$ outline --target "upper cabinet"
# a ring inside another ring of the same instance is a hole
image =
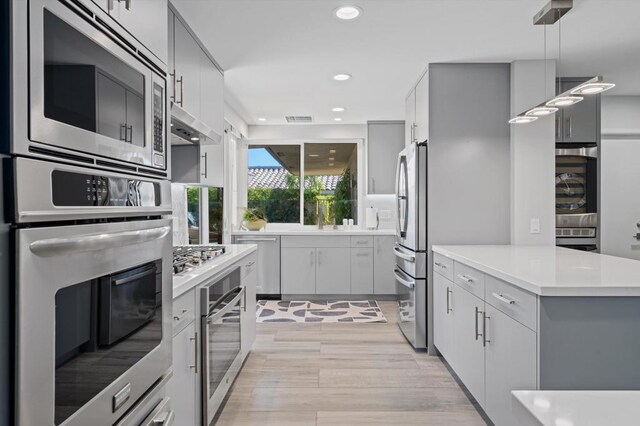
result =
[[[401,121],[372,121],[367,123],[367,160],[368,182],[367,189],[369,194],[392,194],[396,191],[394,187],[395,181],[395,170],[398,153],[404,148],[405,142],[405,122]]]
[[[590,95],[584,96],[584,100],[574,105],[560,108],[556,116],[556,143],[567,143],[598,144],[600,139],[600,95]],[[560,93],[567,91],[585,81],[585,79],[564,78],[560,81],[559,88]]]
[[[168,27],[169,44],[169,69],[173,87],[170,94],[171,101],[208,126],[221,137],[224,130],[224,82],[223,75],[209,55],[201,46],[181,19],[170,10]]]
[[[414,143],[422,143],[428,141],[429,129],[429,85],[428,72],[425,72],[416,85],[409,94],[406,100],[405,121],[405,137],[406,145]]]
[[[104,10],[128,32],[147,48],[159,59],[166,64],[168,63],[168,47],[165,41],[167,38],[165,31],[167,27],[167,9],[168,5],[166,0],[94,0],[94,2]]]

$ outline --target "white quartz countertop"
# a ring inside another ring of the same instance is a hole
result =
[[[433,251],[541,296],[640,296],[640,261],[617,257],[551,246],[494,246],[470,245],[468,246],[432,246]]]
[[[202,266],[173,276],[173,299],[178,297],[224,269],[248,255],[256,250],[258,246],[251,244],[244,244],[240,245],[232,244],[226,244],[226,253],[207,262]]]
[[[514,411],[522,417],[530,415],[530,419],[522,418],[522,424],[531,424],[549,426],[607,426],[611,425],[622,426],[638,425],[640,421],[640,391],[513,391],[512,394],[514,407]],[[514,406],[519,403],[521,407]]]
[[[347,230],[339,229],[335,230],[330,227],[320,230],[314,227],[309,227],[311,228],[286,230],[250,231],[235,231],[231,233],[234,235],[245,235],[250,236],[271,235],[294,236],[299,236],[346,235],[394,235],[397,233],[392,229],[381,229],[377,230],[357,229]]]

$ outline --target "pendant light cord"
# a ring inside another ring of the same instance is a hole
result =
[[[557,81],[557,85],[556,94],[560,93],[560,88],[561,74],[562,76],[561,69],[561,65],[562,61],[561,50],[562,39],[561,34],[562,34],[561,29],[561,25],[562,27],[560,13],[558,10],[558,61],[557,74],[558,72]]]
[[[544,68],[544,79],[543,83],[544,87],[544,97],[546,100],[547,96],[546,88],[547,72],[547,68],[546,64],[547,56],[547,24],[543,24],[544,30],[544,60],[543,64]]]

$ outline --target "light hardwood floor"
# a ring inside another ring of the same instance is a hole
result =
[[[236,381],[215,425],[262,426],[316,425],[320,426],[387,425],[486,425],[440,359],[412,349],[398,330],[394,302],[380,302],[388,324],[348,324],[342,323],[320,324],[257,324],[257,337],[252,351]]]

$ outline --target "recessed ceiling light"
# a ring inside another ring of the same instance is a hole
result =
[[[342,118],[339,117],[335,117],[334,120],[337,121],[342,121]]]
[[[197,141],[200,139],[197,137],[191,137],[190,139],[193,141]]]
[[[308,154],[308,157],[319,157],[319,154]]]
[[[345,81],[350,79],[352,75],[344,73],[340,73],[333,76],[334,80],[339,81]]]
[[[579,86],[572,90],[570,94],[578,95],[582,95],[597,94],[613,88],[616,85],[612,83],[587,83]]]
[[[331,166],[334,166],[334,163],[330,163],[327,165]]]
[[[568,106],[573,105],[583,100],[585,98],[578,96],[561,96],[552,99],[545,104],[548,106],[553,107],[557,107]]]
[[[554,107],[536,107],[526,112],[527,117],[528,116],[546,116],[554,113],[558,111],[558,108]]]
[[[258,118],[258,121],[262,121],[262,122],[266,121],[266,118],[262,117]]]
[[[515,124],[521,124],[530,123],[537,120],[539,118],[535,116],[518,116],[508,121],[510,122],[508,123]]]
[[[348,5],[339,7],[334,10],[334,14],[338,19],[343,20],[353,20],[359,17],[364,11],[359,7],[354,5]]]
[[[330,161],[334,161],[335,159],[335,157],[330,157],[328,158]]]
[[[336,107],[331,110],[334,112],[341,112],[345,111],[345,108],[341,107]]]
[[[336,150],[334,149],[330,149],[329,152],[331,154],[335,154],[336,152]]]

